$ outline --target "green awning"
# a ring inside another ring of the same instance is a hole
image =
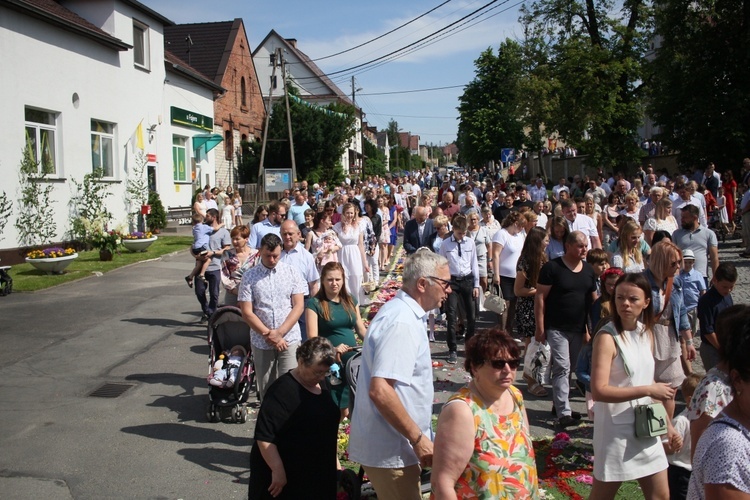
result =
[[[216,134],[199,134],[192,137],[193,145],[193,149],[196,151],[204,147],[207,154],[210,151],[223,141],[222,135]]]

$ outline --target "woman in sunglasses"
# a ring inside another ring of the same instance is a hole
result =
[[[440,415],[435,441],[431,482],[435,499],[454,498],[487,498],[503,491],[503,498],[538,498],[538,479],[528,419],[520,390],[513,385],[521,354],[517,344],[505,331],[496,328],[475,334],[467,343],[465,367],[472,377],[471,382],[448,400]]]

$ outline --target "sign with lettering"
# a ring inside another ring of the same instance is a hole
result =
[[[278,169],[264,169],[265,190],[268,192],[282,192],[286,189],[292,189],[292,169],[280,168]]]
[[[172,106],[171,109],[171,123],[201,130],[212,132],[213,130],[213,119],[214,118]]]

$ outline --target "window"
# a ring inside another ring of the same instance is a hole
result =
[[[114,178],[114,126],[113,124],[91,119],[91,140],[92,170],[101,169],[103,173],[103,178]]]
[[[225,159],[229,161],[233,160],[233,133],[231,129],[224,131],[224,137]]]
[[[274,89],[278,88],[277,87],[277,77],[278,76],[274,75],[270,77],[271,84],[271,88]]]
[[[242,107],[246,107],[246,86],[245,79],[243,76],[241,79],[241,105]]]
[[[25,124],[26,154],[36,163],[38,172],[46,174],[57,175],[56,144],[57,114],[50,112],[25,107]]]
[[[179,182],[188,182],[186,165],[187,159],[187,150],[186,146],[188,138],[174,135],[173,138],[172,154],[173,152],[173,173],[174,181]]]
[[[270,66],[275,66],[276,58],[276,54],[274,53],[269,55],[269,60]]]
[[[133,42],[134,64],[145,69],[150,69],[150,50],[148,26],[135,20],[133,22]]]

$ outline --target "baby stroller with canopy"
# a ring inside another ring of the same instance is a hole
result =
[[[206,415],[209,422],[217,422],[231,415],[233,422],[246,423],[248,414],[246,405],[255,377],[251,351],[251,337],[250,328],[243,319],[239,308],[231,306],[218,308],[208,321],[208,342],[210,347],[209,360],[209,382],[215,382],[220,375],[223,381],[226,373],[226,382],[218,385],[209,383],[209,400]]]

